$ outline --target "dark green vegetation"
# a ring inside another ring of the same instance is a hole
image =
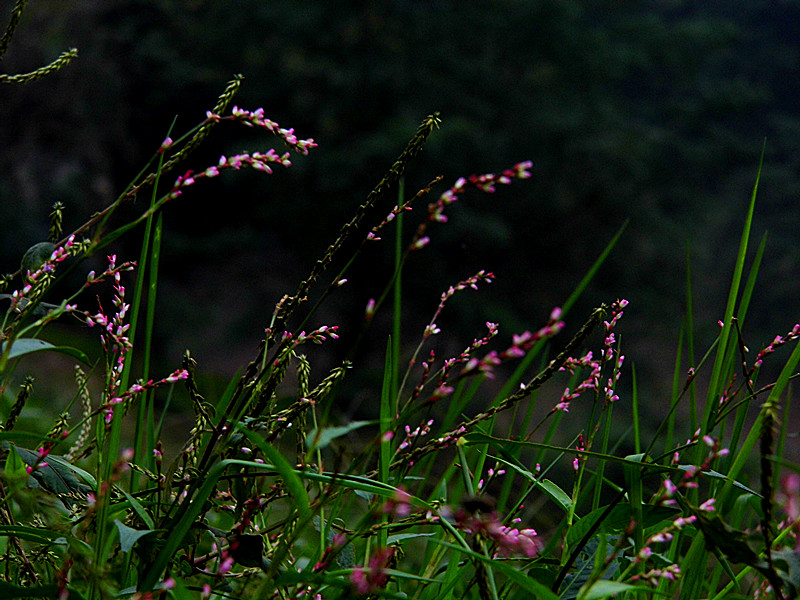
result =
[[[407,298],[416,313],[428,314],[428,285],[438,289],[483,267],[499,276],[478,309],[458,306],[459,346],[471,340],[471,324],[503,314],[507,328],[522,329],[566,296],[618,228],[630,218],[628,231],[591,289],[585,310],[601,299],[619,295],[635,301],[635,346],[648,393],[664,394],[669,387],[652,346],[677,339],[687,241],[698,277],[698,325],[706,343],[714,337],[715,305],[725,297],[740,213],[764,137],[768,139],[757,226],[771,233],[763,272],[770,282],[769,301],[753,303],[752,344],[768,342],[772,333],[793,325],[782,309],[794,310],[800,262],[795,228],[800,177],[797,146],[798,6],[784,2],[713,3],[668,1],[635,3],[541,0],[514,2],[303,2],[248,0],[225,2],[67,0],[41,3],[24,18],[3,62],[4,73],[27,72],[72,46],[80,49],[80,67],[25,87],[1,86],[0,219],[20,234],[3,240],[2,257],[8,271],[28,246],[45,237],[43,222],[54,200],[96,211],[127,183],[176,116],[184,129],[198,121],[232,73],[244,73],[247,82],[237,101],[244,106],[264,106],[271,118],[310,133],[323,143],[315,159],[275,179],[267,191],[247,175],[223,180],[195,194],[190,211],[165,215],[170,233],[162,267],[170,289],[168,315],[157,327],[165,359],[176,361],[188,344],[214,369],[230,375],[237,365],[225,348],[228,339],[258,342],[249,324],[291,286],[333,239],[331,225],[344,221],[423,115],[439,110],[444,125],[409,172],[409,187],[422,187],[436,174],[446,181],[532,159],[533,180],[524,188],[499,195],[496,203],[470,197],[431,250],[423,282],[410,281]],[[216,133],[214,151],[201,148],[192,167],[251,146],[253,137],[232,130]],[[228,289],[247,277],[249,284],[233,297],[220,294],[199,265],[208,265]],[[192,335],[165,331],[177,316],[191,322]],[[369,266],[352,283],[367,293]],[[336,315],[347,314],[349,302],[331,304]]]

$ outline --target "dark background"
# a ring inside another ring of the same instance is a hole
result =
[[[262,106],[271,119],[319,142],[319,148],[270,177],[242,172],[191,189],[166,209],[156,374],[173,369],[188,346],[204,372],[228,377],[251,358],[276,301],[293,289],[400,152],[424,116],[439,110],[444,121],[406,175],[407,192],[413,193],[437,175],[445,176],[430,201],[462,175],[500,170],[522,160],[533,160],[533,177],[488,195],[472,192],[447,211],[451,222],[433,227],[431,246],[410,259],[406,275],[406,348],[412,348],[445,288],[483,268],[498,275],[493,285],[455,300],[441,321],[440,357],[460,351],[490,320],[501,323],[500,350],[515,332],[540,327],[552,307],[561,304],[624,221],[631,221],[618,246],[568,320],[568,332],[575,330],[594,305],[623,297],[631,301],[621,328],[625,353],[635,364],[647,410],[668,404],[674,357],[685,303],[686,253],[691,252],[699,353],[717,332],[763,141],[767,142],[752,245],[769,229],[768,246],[746,328],[746,342],[754,351],[798,321],[800,252],[798,245],[800,6],[794,2],[719,3],[667,1],[633,3],[550,0],[462,2],[454,1],[333,2],[52,0],[31,3],[0,67],[6,73],[27,72],[47,63],[68,47],[78,47],[79,58],[59,73],[29,85],[0,87],[0,269],[13,272],[26,248],[47,236],[47,214],[56,199],[66,203],[65,230],[75,228],[118,195],[160,144],[175,116],[179,133],[200,122],[235,72],[246,77],[234,104],[251,109]],[[386,283],[390,241],[384,252],[357,263],[349,284],[314,321],[354,330],[365,305]],[[226,124],[182,168],[204,169],[224,153],[269,149],[277,140]],[[361,350],[364,364],[380,368],[385,337]],[[124,260],[138,257],[137,234],[115,248]],[[356,405],[376,391],[366,382],[352,394]],[[147,204],[143,197],[126,213],[133,216]],[[409,231],[425,208],[408,215]],[[5,21],[12,2],[5,2],[0,15]]]

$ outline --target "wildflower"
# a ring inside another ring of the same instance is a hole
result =
[[[781,478],[780,485],[780,490],[776,496],[777,502],[782,505],[785,512],[789,520],[793,522],[797,521],[800,517],[800,475],[795,473],[791,473]]]
[[[697,519],[697,517],[693,515],[686,517],[679,517],[673,521],[673,526],[678,529],[681,529],[687,525],[694,523]]]
[[[377,592],[382,589],[384,589],[388,582],[388,574],[384,571],[389,565],[394,555],[394,548],[377,549],[369,560],[368,566],[354,569],[350,576],[351,582],[355,589],[356,593],[363,595]]]
[[[412,251],[421,249],[426,246],[430,241],[430,237],[424,236],[419,238],[413,242],[410,248]]]
[[[700,511],[709,512],[713,512],[715,509],[715,498],[711,498],[703,503],[698,507]]]
[[[39,447],[37,453],[37,459],[35,464],[26,466],[26,471],[28,475],[31,475],[34,471],[48,466],[48,463],[43,460],[49,455],[50,449],[50,445],[46,443],[46,445]]]
[[[523,556],[529,558],[535,557],[539,551],[539,545],[536,531],[528,528],[520,529],[503,525],[496,511],[493,510],[493,502],[488,502],[486,497],[481,496],[466,502],[462,500],[462,506],[455,514],[456,525],[465,532],[480,535],[494,542],[500,555],[504,557],[517,556]]]
[[[658,586],[662,580],[666,580],[672,582],[676,581],[679,577],[681,572],[679,566],[675,564],[671,564],[663,569],[653,569],[641,575],[637,575],[632,578],[635,580],[644,580],[654,587]]]
[[[402,486],[395,490],[391,498],[384,502],[382,508],[382,512],[395,515],[399,517],[405,517],[411,514],[412,508],[410,501],[411,497],[409,493],[404,490]]]
[[[367,304],[365,312],[365,317],[368,322],[372,320],[376,310],[376,303],[375,299],[370,299]]]
[[[637,555],[634,559],[635,562],[641,562],[645,561],[651,557],[653,552],[650,547],[644,547],[639,551]]]
[[[408,425],[405,426],[406,438],[398,448],[398,452],[412,445],[418,437],[422,437],[428,434],[434,421],[433,419],[429,420],[412,431]]]

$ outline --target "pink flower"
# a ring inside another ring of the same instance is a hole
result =
[[[391,548],[377,549],[370,559],[367,567],[358,568],[354,569],[350,577],[351,581],[357,593],[363,595],[376,592],[385,588],[388,582],[388,576],[385,571],[394,555],[394,549]]]
[[[480,535],[495,543],[499,554],[504,557],[521,556],[532,558],[538,554],[540,548],[536,531],[528,528],[522,529],[514,528],[503,525],[496,511],[486,513],[479,511],[472,513],[461,507],[455,515],[456,525],[465,532]]]
[[[715,498],[711,498],[703,503],[698,507],[702,511],[709,512],[713,512],[715,509]]]

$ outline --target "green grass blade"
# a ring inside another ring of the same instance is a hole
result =
[[[709,432],[714,408],[721,393],[723,377],[732,358],[728,352],[729,344],[728,344],[736,302],[740,288],[753,218],[755,203],[763,164],[764,150],[763,147],[761,155],[755,181],[747,211],[725,311],[722,330],[709,385],[705,408],[701,425],[701,437]],[[700,453],[705,450],[698,448],[697,460],[701,460]]]
[[[392,441],[386,434],[392,430],[393,417],[395,413],[393,402],[395,398],[393,387],[395,380],[395,366],[394,347],[391,336],[387,342],[383,384],[380,403],[379,456],[379,479],[382,483],[389,484]],[[379,533],[379,545],[385,548],[387,541],[387,530],[383,527]],[[382,520],[386,521],[389,515],[383,515]]]

